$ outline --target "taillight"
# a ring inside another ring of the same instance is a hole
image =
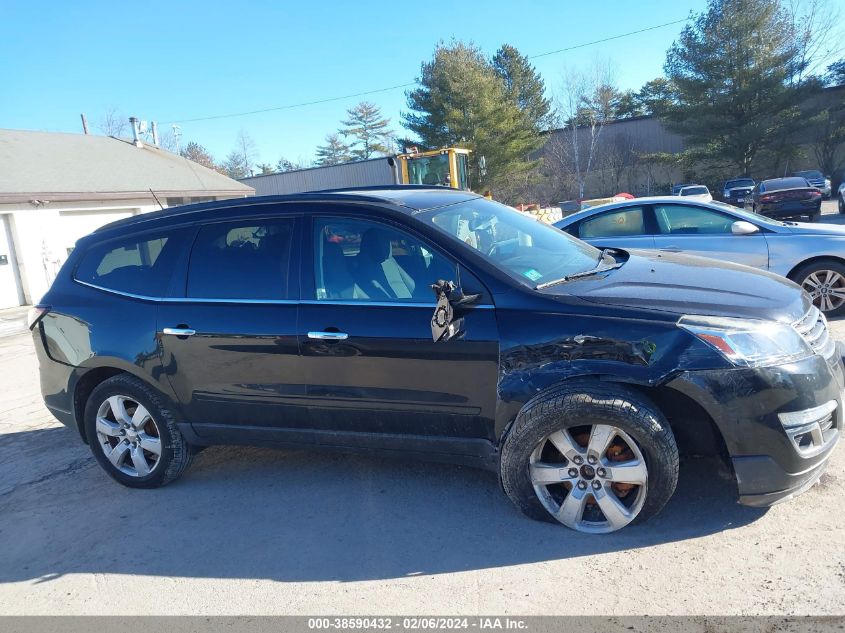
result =
[[[760,197],[759,201],[762,202],[771,202],[774,200],[774,196],[770,195],[764,195]]]
[[[809,197],[812,198],[818,198],[822,196],[822,195],[821,191],[816,190],[808,192],[810,193]]]
[[[29,329],[33,329],[50,310],[52,306],[42,305],[37,305],[28,310],[27,323]]]

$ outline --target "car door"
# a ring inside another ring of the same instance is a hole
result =
[[[577,234],[579,238],[597,247],[615,247],[627,249],[650,249],[655,246],[646,206],[628,206],[620,209],[611,209],[585,219],[579,223]]]
[[[438,452],[470,454],[489,449],[489,441],[494,440],[493,424],[498,374],[498,336],[491,298],[479,281],[440,249],[404,226],[373,216],[334,215],[314,216],[307,242],[310,254],[303,258],[303,296],[299,326],[302,360],[300,368],[313,429],[334,435],[336,443],[385,448],[424,448]],[[441,279],[458,282],[467,293],[481,293],[479,300],[463,317],[463,336],[444,341],[432,341],[431,321],[436,301],[430,285]]]
[[[654,238],[656,248],[662,252],[681,253],[706,257],[748,265],[764,269],[768,268],[768,246],[762,231],[750,234],[733,234],[732,224],[741,218],[708,207],[678,203],[659,203],[653,205],[657,233]]]
[[[307,416],[298,399],[303,390],[298,367],[298,344],[296,330],[298,304],[299,218],[293,216],[248,218],[204,224],[198,230],[182,277],[184,285],[159,308],[158,327],[163,356],[163,366],[185,415],[199,435],[244,440],[281,426],[302,424]]]

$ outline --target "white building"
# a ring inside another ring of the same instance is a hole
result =
[[[110,222],[133,215],[160,209],[156,197],[164,207],[196,202],[254,195],[254,189],[195,163],[151,145],[103,136],[0,129],[0,308],[36,303],[46,291],[77,239]]]

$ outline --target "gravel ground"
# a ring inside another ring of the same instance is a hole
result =
[[[718,476],[713,463],[702,459],[683,462],[678,492],[657,518],[614,535],[587,536],[524,518],[506,501],[493,475],[455,466],[248,448],[214,447],[203,452],[180,482],[154,492],[124,489],[104,475],[77,436],[54,421],[40,403],[36,363],[30,338],[8,326],[0,342],[3,371],[0,394],[0,614],[487,614],[842,614],[845,597],[845,534],[838,508],[845,507],[845,449],[838,448],[821,483],[794,501],[764,511],[735,505],[732,483]],[[845,320],[831,323],[838,339],[845,340]]]

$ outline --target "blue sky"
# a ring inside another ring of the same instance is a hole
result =
[[[359,3],[323,0],[316,2],[142,2],[138,3],[4,1],[0,33],[0,127],[80,132],[79,113],[85,112],[93,128],[108,108],[161,123],[265,108],[367,91],[413,81],[439,40],[472,40],[491,55],[505,41],[529,56],[683,18],[705,6],[704,0],[650,0],[646,3],[627,0],[514,2],[492,1]],[[254,139],[261,161],[274,163],[281,157],[309,160],[326,134],[335,130],[346,109],[361,99],[349,100],[247,116],[181,124],[183,142],[195,139],[221,160],[232,148],[241,128]],[[683,25],[675,25],[611,42],[533,60],[552,94],[559,86],[565,68],[589,65],[598,56],[611,61],[621,88],[635,88],[661,73],[666,51]],[[401,89],[368,96],[399,128],[406,97]]]

